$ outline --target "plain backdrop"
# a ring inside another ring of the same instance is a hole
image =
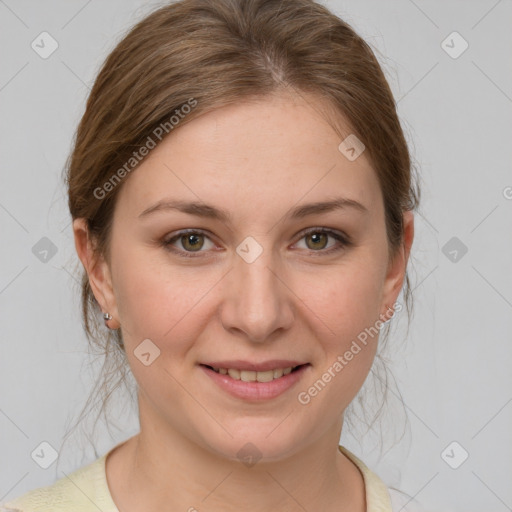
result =
[[[323,3],[352,25],[377,52],[398,104],[398,111],[421,179],[422,205],[416,216],[411,275],[415,298],[415,313],[408,336],[404,339],[405,313],[397,317],[390,368],[398,386],[388,394],[385,416],[368,433],[343,431],[342,441],[388,484],[400,488],[430,510],[477,512],[512,511],[512,334],[512,59],[512,2],[508,0],[387,0],[332,1]],[[0,371],[0,501],[6,501],[32,488],[52,483],[138,431],[138,420],[126,402],[116,414],[120,427],[111,434],[101,427],[96,440],[97,453],[77,436],[61,450],[63,437],[88,395],[102,362],[91,363],[81,323],[74,246],[65,190],[60,177],[88,92],[103,60],[128,28],[159,4],[140,0],[1,0],[0,5],[0,224],[1,228],[0,307],[1,366]],[[43,470],[30,454],[47,442],[61,454],[60,461]],[[45,31],[59,44],[49,58],[43,58],[30,45]],[[379,451],[381,434],[385,452]]]

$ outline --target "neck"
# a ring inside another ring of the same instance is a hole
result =
[[[112,496],[121,512],[169,510],[181,510],[192,512],[203,509],[213,512],[224,512],[239,511],[241,504],[247,512],[266,510],[297,511],[322,510],[328,512],[361,512],[365,510],[365,490],[362,475],[352,461],[338,450],[338,442],[341,432],[341,423],[334,425],[313,443],[306,444],[287,456],[275,461],[261,460],[252,465],[227,458],[176,430],[170,430],[168,423],[160,425],[152,417],[147,426],[141,420],[141,432],[113,450],[107,459],[106,471]]]

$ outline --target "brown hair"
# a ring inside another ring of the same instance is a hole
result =
[[[154,140],[155,131],[193,98],[198,104],[186,115],[179,118],[180,126],[209,111],[290,88],[298,94],[307,93],[324,100],[338,117],[348,122],[350,130],[341,137],[353,132],[366,146],[366,153],[378,177],[383,196],[390,258],[396,253],[403,242],[403,211],[416,209],[419,199],[419,190],[414,182],[409,151],[398,117],[392,93],[372,49],[350,26],[321,5],[311,0],[182,0],[159,8],[134,26],[109,55],[101,69],[88,98],[85,111],[77,130],[73,149],[66,166],[70,213],[73,219],[85,218],[98,253],[109,262],[109,240],[115,203],[122,184],[113,187],[100,200],[97,193],[151,136]],[[127,365],[121,331],[108,331],[102,324],[99,308],[90,288],[87,273],[83,269],[81,286],[84,327],[89,340],[99,346],[105,357],[102,379],[95,388],[96,394],[103,392],[102,411],[112,392],[108,387],[115,379],[124,380]],[[408,313],[412,307],[409,276],[406,275],[404,296]],[[113,359],[118,363],[109,366],[107,361]]]

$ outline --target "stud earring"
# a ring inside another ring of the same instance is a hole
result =
[[[106,313],[104,313],[103,316],[105,324],[105,326],[109,328],[107,322],[113,318],[108,312]]]

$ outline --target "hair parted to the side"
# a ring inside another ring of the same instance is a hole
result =
[[[341,138],[353,133],[365,144],[365,151],[378,177],[384,202],[389,254],[391,259],[403,245],[403,211],[417,209],[421,192],[415,181],[408,148],[397,113],[393,96],[383,72],[370,46],[346,23],[323,6],[311,0],[181,0],[164,6],[148,15],[131,29],[105,60],[88,98],[85,111],[76,132],[74,146],[66,165],[65,176],[72,219],[85,218],[98,255],[110,263],[109,244],[114,207],[123,182],[98,199],[98,192],[149,138],[192,98],[197,102],[194,108],[180,119],[176,129],[203,114],[228,105],[265,97],[287,89],[301,95],[313,96],[329,105],[331,124]],[[93,296],[86,271],[82,269],[82,311],[85,331],[92,347],[99,349],[104,359],[103,372],[81,413],[98,401],[104,414],[114,390],[128,374],[121,330],[109,331],[103,325],[98,304]],[[410,281],[407,273],[403,293],[409,318],[412,311]],[[387,323],[382,331],[380,345],[386,344],[389,328]],[[378,353],[376,363],[382,361]]]

